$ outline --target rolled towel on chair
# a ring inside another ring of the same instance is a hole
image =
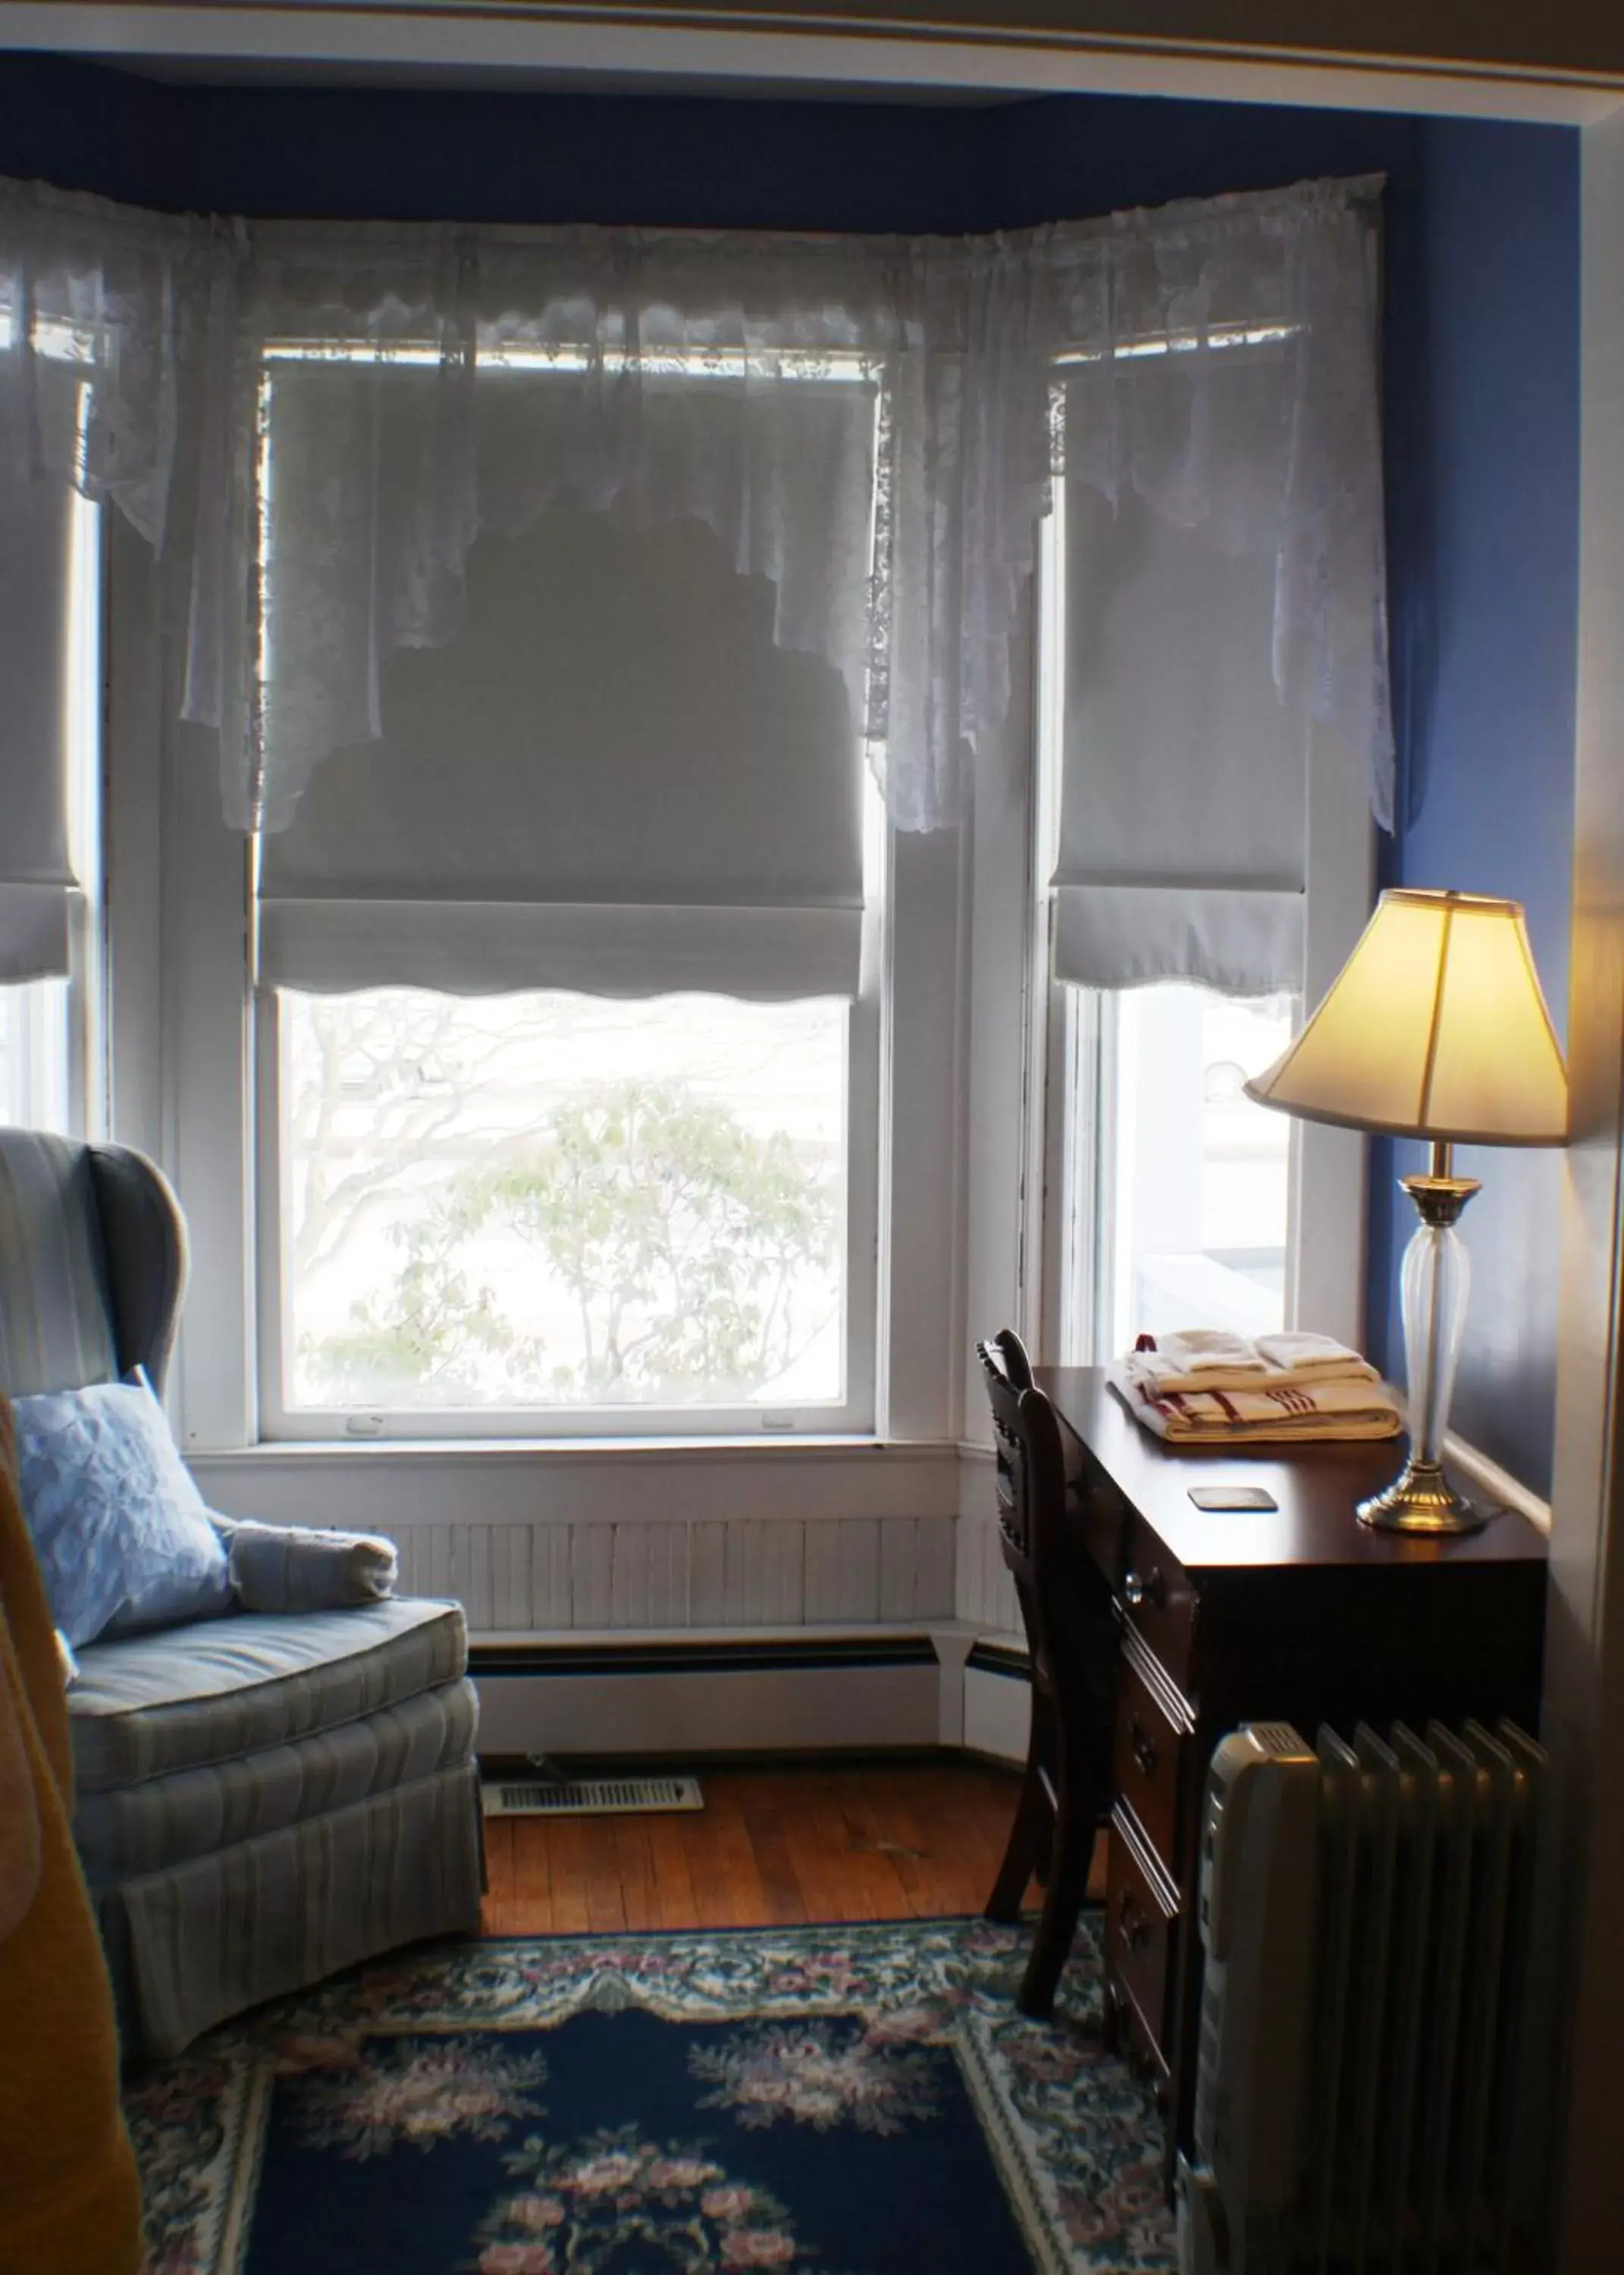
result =
[[[228,1548],[230,1584],[242,1609],[275,1614],[353,1607],[390,1596],[397,1576],[398,1556],[395,1544],[384,1538],[336,1531],[282,1526],[215,1516],[214,1521]]]

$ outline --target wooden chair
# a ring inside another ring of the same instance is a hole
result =
[[[1018,1335],[1007,1328],[978,1349],[991,1407],[995,1441],[998,1508],[1004,1560],[1013,1576],[1028,1639],[1031,1689],[1031,1733],[1024,1780],[1003,1862],[986,1911],[989,1919],[1013,1924],[1033,1872],[1045,1883],[1045,1903],[1016,2003],[1023,2014],[1049,2015],[1085,1892],[1095,1836],[1108,1800],[1113,1684],[1117,1643],[1108,1585],[1092,1564],[1067,1513],[1064,1462],[1059,1425],[1048,1398],[1034,1385],[1028,1355]]]

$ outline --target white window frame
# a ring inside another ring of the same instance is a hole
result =
[[[280,1055],[276,992],[262,986],[252,991],[253,1088],[248,1130],[254,1206],[252,1268],[258,1435],[265,1442],[581,1439],[797,1438],[875,1434],[883,1425],[887,1399],[880,1363],[881,1238],[883,1131],[890,1104],[882,1073],[888,1025],[890,828],[872,780],[865,775],[864,815],[865,917],[860,986],[849,1008],[845,1111],[847,1156],[842,1400],[835,1402],[670,1406],[643,1405],[401,1409],[291,1408],[284,1399],[290,1304],[283,1272],[283,1175],[278,1156]],[[569,368],[569,358],[551,352],[504,354],[506,368]],[[357,346],[355,360],[374,360],[376,348]],[[714,359],[701,374],[714,381]],[[882,406],[875,388],[876,425]]]
[[[166,1399],[184,1450],[280,1465],[298,1455],[297,1442],[266,1440],[259,1406],[258,1172],[254,1096],[259,1051],[251,1009],[247,856],[244,839],[223,821],[214,738],[178,722],[160,636],[160,571],[143,542],[115,518],[110,543],[110,869],[113,1134],[161,1160],[185,1206],[195,1264]],[[963,1126],[970,888],[968,833],[897,834],[876,802],[874,899],[868,911],[857,1021],[872,1038],[873,1140],[851,1164],[850,1223],[865,1206],[859,1175],[873,1191],[869,1243],[852,1246],[850,1382],[872,1352],[872,1421],[767,1433],[755,1414],[727,1445],[794,1462],[797,1447],[817,1459],[842,1445],[919,1447],[957,1435],[966,1313],[964,1222],[968,1133]],[[558,1414],[548,1411],[533,1436],[492,1442],[491,1463],[560,1443],[560,1459],[613,1459],[630,1422],[617,1410],[615,1438],[563,1437]],[[449,1441],[459,1481],[451,1515],[480,1507],[488,1470],[479,1438]],[[396,1462],[425,1440],[341,1445],[344,1463]],[[702,1460],[706,1444],[689,1415],[673,1449]],[[868,1112],[868,1091],[853,1094],[852,1127]],[[634,1440],[634,1461],[659,1451],[660,1440]],[[332,1459],[332,1440],[313,1445],[313,1457]],[[909,1498],[896,1482],[874,1492]]]
[[[108,1131],[110,1082],[105,893],[108,797],[107,657],[108,588],[106,509],[75,492],[71,575],[73,587],[75,682],[70,712],[73,745],[73,797],[71,837],[80,888],[71,905],[69,996],[69,1108],[73,1130],[83,1138],[101,1138]],[[82,737],[90,741],[87,753],[79,748]]]
[[[283,1269],[283,1176],[276,1140],[280,1126],[278,1001],[274,989],[256,990],[253,1009],[256,1039],[256,1280],[261,1435],[267,1440],[636,1438],[740,1437],[867,1434],[874,1429],[880,1108],[880,989],[871,982],[850,1005],[847,1025],[846,1112],[847,1161],[843,1401],[799,1404],[615,1405],[339,1409],[287,1405],[283,1394],[290,1293]]]
[[[105,939],[103,901],[106,784],[106,558],[103,509],[75,490],[69,494],[69,684],[64,692],[69,757],[69,844],[79,889],[68,898],[68,971],[64,979],[12,983],[20,997],[27,1054],[41,1062],[42,1076],[31,1080],[35,1122],[92,1139],[106,1134],[108,1102]],[[46,1083],[57,1095],[42,1104],[37,1090]]]
[[[1029,1061],[1040,1077],[1029,1087],[1027,1190],[1042,1198],[1023,1217],[1023,1313],[1043,1352],[1060,1364],[1100,1364],[1119,1355],[1100,1347],[1101,1245],[1112,1208],[1115,1014],[1110,992],[1076,989],[1053,979],[1051,952],[1059,824],[1059,766],[1064,699],[1066,482],[1057,481],[1040,540],[1034,669],[1036,726],[1031,844],[1031,908]],[[1285,1320],[1363,1346],[1368,1143],[1359,1133],[1292,1120],[1289,1153]],[[1369,916],[1374,890],[1376,835],[1362,771],[1322,729],[1309,729],[1303,1010],[1321,1000]]]

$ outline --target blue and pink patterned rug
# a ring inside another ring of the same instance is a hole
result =
[[[1099,2043],[1095,1924],[1085,1919],[1053,2024],[1024,2022],[1012,2005],[1028,1938],[978,1921],[468,1943],[419,1950],[258,2013],[135,2082],[128,2110],[147,2188],[151,2275],[901,2275],[962,2268],[983,2275],[1166,2275],[1175,2256],[1159,2181],[1160,2128],[1145,2090]]]

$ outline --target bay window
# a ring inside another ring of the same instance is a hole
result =
[[[204,1454],[279,1437],[875,1431],[925,1440],[959,1427],[965,1329],[1002,1314],[1046,1175],[1045,1295],[1076,1326],[1045,1347],[1084,1356],[1194,1274],[1235,1304],[1309,1308],[1345,1332],[1356,1295],[1348,1158],[1313,1198],[1326,1137],[1253,1130],[1233,1093],[1285,1002],[1327,979],[1368,904],[1368,798],[1392,812],[1374,325],[1377,184],[1361,180],[966,241],[204,221],[109,209],[15,185],[0,204],[0,437],[9,473],[118,508],[132,540],[113,547],[119,1133],[164,1160],[205,1257],[174,1381],[185,1442]],[[34,771],[17,800],[2,745],[10,834],[0,853],[0,1066],[9,1110],[94,1124],[84,1018],[62,1008],[91,964],[95,878]],[[1047,680],[1033,1035],[1008,1017],[1028,952],[1031,742],[1018,679],[1041,531]],[[49,681],[25,591],[0,616]],[[1046,1115],[1023,1112],[1023,1075],[1047,1066]]]

